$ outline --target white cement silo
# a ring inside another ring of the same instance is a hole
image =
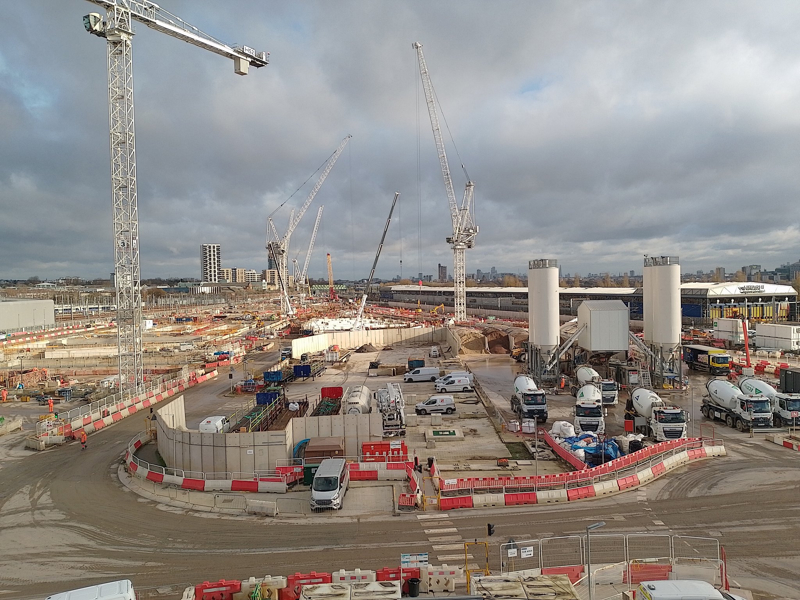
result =
[[[537,259],[529,261],[529,342],[534,346],[538,347],[543,355],[550,355],[556,350],[560,343],[559,296],[559,271],[556,259]]]
[[[643,315],[644,325],[643,327],[645,343],[650,344],[652,343],[654,312],[652,290],[653,292],[651,272],[652,274],[652,267],[649,263],[649,258],[645,257],[644,261],[643,276]]]
[[[652,344],[668,351],[680,344],[681,326],[680,266],[678,256],[661,256],[659,257],[649,257],[650,267],[649,287],[652,289],[651,302],[653,306],[651,325]]]

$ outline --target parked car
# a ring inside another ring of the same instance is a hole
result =
[[[474,390],[472,383],[468,377],[464,376],[454,376],[446,379],[440,383],[439,382],[435,383],[435,389],[437,393],[459,391],[466,392]]]
[[[424,415],[436,413],[440,413],[451,414],[455,412],[456,408],[453,396],[447,395],[433,395],[428,400],[416,404],[415,411],[418,415]]]

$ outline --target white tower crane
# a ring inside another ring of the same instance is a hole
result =
[[[296,285],[307,287],[307,281],[306,277],[311,255],[314,247],[315,241],[324,207],[324,205],[321,205],[318,210],[315,222],[310,241],[302,270],[300,272],[299,277],[296,281]]]
[[[289,226],[283,237],[278,234],[271,216],[268,219],[268,230],[267,249],[274,260],[278,273],[279,284],[285,287],[281,296],[281,311],[287,315],[294,312],[289,303],[288,292],[288,274],[287,255],[290,238],[296,227],[314,198],[342,152],[352,136],[348,134],[327,161],[320,176],[303,205],[290,220]],[[271,235],[273,241],[268,240]]]
[[[454,281],[454,318],[456,322],[466,321],[466,275],[465,250],[473,247],[475,238],[479,230],[474,221],[474,185],[468,176],[463,198],[460,208],[457,203],[437,113],[434,91],[422,50],[422,43],[416,42],[411,45],[417,52],[420,72],[432,128],[451,212],[453,235],[445,239],[453,247],[454,259],[453,277]]]
[[[131,44],[134,33],[133,22],[138,21],[156,30],[233,60],[235,73],[246,75],[250,66],[261,67],[269,64],[268,53],[258,52],[246,46],[234,48],[217,40],[147,0],[87,0],[107,10],[105,20],[97,13],[91,13],[83,18],[84,26],[89,33],[107,39],[108,86],[114,245],[120,391],[123,397],[135,396],[143,383],[142,326],[139,239],[134,118],[133,71]]]

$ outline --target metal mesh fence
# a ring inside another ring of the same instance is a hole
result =
[[[584,536],[565,536],[563,537],[546,538],[541,540],[542,568],[562,566],[579,565],[584,563]]]

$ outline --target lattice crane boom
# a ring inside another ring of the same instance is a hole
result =
[[[307,281],[306,276],[316,238],[320,223],[322,214],[324,209],[324,205],[319,207],[317,215],[305,259],[304,264],[299,277],[299,284],[305,285]]]
[[[132,52],[133,22],[138,21],[156,30],[234,60],[235,73],[246,75],[250,66],[260,67],[268,64],[268,54],[245,46],[234,48],[219,41],[152,3],[145,0],[87,0],[106,10],[105,21],[99,13],[91,13],[83,18],[85,29],[91,34],[107,39],[108,89],[114,249],[120,391],[123,398],[130,398],[140,392],[144,379],[142,335],[142,322],[138,203],[137,195]]]
[[[354,323],[353,330],[360,330],[363,326],[363,315],[366,303],[376,268],[384,243],[393,212],[400,193],[396,192],[393,200],[390,209],[376,254],[359,308]]]
[[[473,247],[478,228],[474,219],[474,185],[472,181],[467,181],[460,208],[457,202],[439,121],[434,90],[422,49],[422,43],[416,42],[411,45],[417,52],[418,63],[432,129],[444,181],[451,214],[453,234],[445,239],[451,245],[454,255],[453,277],[454,281],[454,317],[457,322],[466,320],[466,271],[465,250]]]

